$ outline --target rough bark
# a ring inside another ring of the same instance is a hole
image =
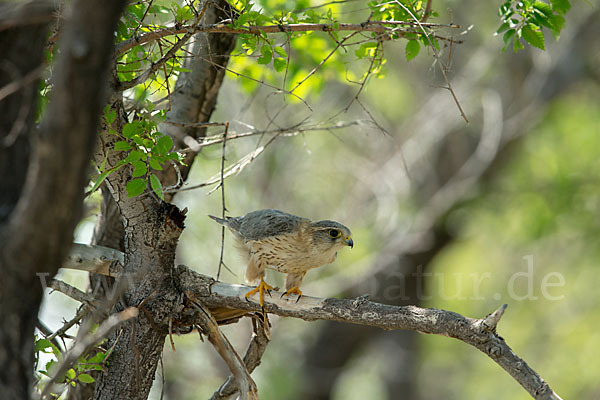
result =
[[[152,195],[127,198],[125,186],[131,174],[131,169],[122,168],[119,172],[111,175],[107,180],[107,184],[125,222],[125,278],[129,284],[122,296],[123,300],[116,309],[134,305],[143,311],[138,318],[120,328],[118,332],[109,337],[108,346],[114,348],[107,371],[101,374],[97,382],[94,395],[95,399],[112,399],[116,398],[143,399],[147,398],[162,351],[165,337],[168,331],[169,319],[177,308],[177,299],[170,274],[174,261],[177,241],[183,228],[184,215],[173,205],[163,202]],[[107,163],[109,167],[118,161],[120,155],[113,151],[108,150]],[[103,152],[110,148],[111,137],[103,137]]]
[[[188,124],[208,121],[215,107],[218,93],[224,77],[224,69],[235,44],[235,35],[201,33],[194,36],[190,51],[195,56],[189,58],[185,67],[192,71],[180,74],[177,85],[171,96],[171,109],[167,119]],[[164,331],[158,332],[151,325],[168,322],[166,321],[136,321],[140,326],[127,326],[118,334],[122,336],[116,347],[114,358],[111,362],[111,371],[98,381],[95,393],[96,398],[109,398],[124,396],[131,398],[144,398],[150,388],[164,340]],[[95,243],[114,248],[122,248],[136,254],[144,253],[139,247],[143,233],[162,228],[151,221],[145,221],[137,215],[133,218],[123,214],[123,207],[127,208],[123,187],[128,177],[124,172],[118,185],[121,189],[112,187],[112,197],[103,196],[102,216],[96,226],[94,238]],[[143,260],[128,259],[129,265],[159,270],[148,285],[148,290],[142,290],[143,295],[128,297],[128,302],[139,302],[150,293],[169,293],[169,288],[159,286],[169,280],[163,275],[172,268],[173,260],[169,258],[162,263],[152,263],[162,246],[147,249]],[[205,135],[206,129],[183,129],[179,126],[164,124],[159,130],[172,135],[177,148],[184,146],[181,138],[187,136],[197,138]],[[209,6],[202,22],[212,24],[231,17],[228,4],[223,0]],[[176,183],[177,175],[175,169],[169,167],[161,178],[164,185]],[[187,155],[186,166],[180,167],[181,178],[186,179],[196,153]],[[155,199],[143,202],[148,214],[162,206]],[[86,394],[79,389],[70,393],[70,399],[85,398]],[[152,301],[145,305],[152,315],[164,313],[152,309]],[[124,391],[118,392],[110,388],[116,383]],[[96,285],[103,277],[92,278],[92,285]],[[123,229],[122,217],[126,217],[127,231]],[[166,194],[166,200],[171,200],[174,194]],[[169,249],[168,254],[174,254],[174,247]],[[104,141],[103,146],[110,148],[110,144]],[[135,286],[142,285],[142,282],[135,282]],[[145,376],[140,379],[141,370]],[[123,340],[123,336],[132,339]],[[134,210],[140,205],[134,205]],[[131,365],[137,365],[132,370]]]
[[[91,157],[105,91],[104,79],[112,52],[112,35],[124,1],[109,1],[99,10],[90,7],[82,1],[75,1],[72,6],[71,17],[66,24],[53,78],[53,89],[47,110],[37,131],[33,128],[33,116],[36,110],[37,92],[37,76],[12,95],[4,99],[2,109],[9,112],[1,116],[2,140],[6,139],[6,130],[17,127],[15,140],[9,142],[8,152],[13,154],[9,171],[2,170],[2,193],[6,193],[7,206],[2,205],[3,213],[0,242],[0,264],[4,283],[0,301],[3,314],[3,322],[0,332],[0,362],[3,366],[0,375],[0,390],[5,398],[28,398],[33,385],[33,335],[43,289],[36,274],[41,273],[53,276],[71,247],[74,229],[82,213],[83,188],[87,182],[87,166]],[[24,27],[18,19],[2,35],[3,54],[8,55],[17,76],[25,77],[41,64],[51,5],[43,2],[47,14],[41,13]],[[14,176],[23,178],[20,184],[15,182]]]

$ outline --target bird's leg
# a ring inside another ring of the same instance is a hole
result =
[[[283,298],[283,296],[287,296],[291,294],[297,294],[298,296],[296,303],[299,301],[302,296],[302,291],[296,286],[294,286],[289,289],[288,289],[282,294],[281,298]]]
[[[302,295],[302,293],[299,287],[307,271],[302,272],[294,273],[288,273],[286,279],[286,290],[281,297],[286,296],[292,294],[297,294],[298,296],[296,303],[298,302]]]
[[[264,294],[265,290],[270,296],[270,290],[275,289],[264,281],[262,277],[261,278],[260,282],[257,287],[249,291],[245,296],[247,301],[249,301],[249,297],[253,295],[258,292],[259,294],[259,300],[261,307],[264,307]]]

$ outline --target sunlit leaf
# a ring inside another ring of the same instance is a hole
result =
[[[525,25],[522,29],[521,33],[524,40],[533,46],[543,50],[545,49],[544,36],[540,29],[536,29],[530,25]]]
[[[91,375],[84,373],[82,373],[77,376],[77,378],[78,380],[83,383],[94,383],[95,381],[95,380]]]

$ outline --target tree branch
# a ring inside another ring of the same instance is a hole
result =
[[[202,32],[207,33],[253,34],[268,33],[278,33],[320,31],[327,32],[338,31],[373,32],[384,33],[382,32],[398,31],[399,26],[415,27],[419,25],[430,28],[451,28],[456,29],[461,27],[455,24],[416,23],[411,21],[368,21],[361,24],[355,24],[339,23],[337,30],[333,24],[289,24],[258,26],[246,26],[235,28],[228,26],[228,24],[219,24],[197,25],[195,29],[190,25],[178,28],[174,27],[163,28],[136,36],[117,44],[116,49],[115,56],[119,56],[137,45],[147,43],[151,41],[178,34],[183,34],[192,31],[196,33]],[[391,28],[388,26],[396,26],[396,28]]]
[[[450,311],[423,308],[412,306],[393,306],[371,302],[363,299],[326,299],[303,296],[298,303],[281,298],[277,291],[272,297],[266,298],[264,308],[266,312],[281,316],[298,318],[309,321],[318,320],[329,320],[376,327],[388,330],[412,330],[430,334],[436,334],[456,338],[478,349],[507,371],[534,399],[557,400],[561,399],[538,374],[521,358],[515,354],[501,336],[497,335],[494,324],[489,324],[491,318],[479,319],[469,318]],[[186,294],[192,294],[209,308],[228,307],[257,312],[262,309],[258,303],[246,301],[245,296],[250,287],[217,282],[181,266],[177,268],[179,273],[181,288]],[[493,315],[492,320],[497,322],[506,306],[502,305]]]
[[[274,292],[272,296],[265,298],[264,311],[275,315],[302,319],[307,321],[328,320],[375,327],[390,330],[411,330],[429,334],[434,334],[456,338],[476,348],[489,357],[511,375],[534,399],[555,400],[561,399],[537,373],[523,359],[516,355],[504,340],[496,332],[496,327],[506,308],[506,304],[482,319],[469,318],[450,311],[409,306],[394,306],[372,302],[363,298],[349,299],[320,298],[304,296],[297,303],[281,297],[279,292]],[[189,298],[204,305],[213,313],[217,310],[232,310],[239,315],[263,311],[257,302],[246,301],[245,294],[250,290],[248,286],[224,283],[198,273],[184,266],[177,266],[172,273],[179,290]],[[195,323],[207,324],[204,320]]]
[[[260,364],[263,355],[269,342],[269,338],[266,332],[266,329],[263,322],[258,318],[253,318],[253,335],[251,341],[244,357],[244,363],[249,373],[252,373],[256,367]],[[230,375],[217,391],[211,396],[210,400],[224,400],[232,398],[239,390],[237,383],[233,375]]]
[[[175,56],[176,52],[191,38],[194,33],[194,29],[190,29],[185,32],[184,36],[179,39],[175,45],[171,47],[167,53],[159,60],[151,65],[146,71],[129,81],[119,83],[117,90],[123,91],[131,88],[145,82],[148,78],[166,63],[170,59]],[[206,11],[209,2],[205,2],[203,9],[195,19],[195,24],[199,23]]]
[[[237,386],[241,393],[242,400],[250,399],[251,400],[258,400],[257,390],[256,385],[250,376],[249,372],[232,345],[219,329],[217,322],[209,310],[207,310],[203,304],[192,300],[191,303],[193,307],[197,309],[196,317],[203,333],[207,335],[208,339],[225,362],[236,380]]]

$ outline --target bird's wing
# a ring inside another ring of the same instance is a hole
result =
[[[277,210],[268,209],[252,212],[239,219],[240,224],[238,231],[245,240],[260,240],[269,237],[293,232],[297,230],[302,223],[310,220]]]

